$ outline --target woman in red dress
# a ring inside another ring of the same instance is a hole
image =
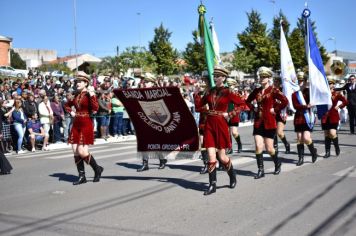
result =
[[[329,86],[331,91],[332,101],[332,106],[327,113],[323,116],[321,120],[322,130],[324,130],[325,140],[325,154],[324,158],[326,158],[330,157],[331,142],[333,142],[335,149],[336,156],[339,156],[340,152],[340,150],[337,133],[337,128],[339,124],[340,119],[338,110],[344,108],[348,103],[345,97],[339,92],[334,91],[335,81],[336,80],[330,79],[329,80]]]
[[[209,179],[209,188],[203,193],[206,195],[216,192],[216,166],[217,158],[216,151],[230,178],[230,188],[235,188],[236,184],[236,176],[230,159],[226,154],[226,149],[231,148],[231,142],[228,125],[227,118],[237,114],[235,111],[228,113],[227,111],[229,102],[233,102],[238,107],[244,104],[242,100],[228,89],[224,87],[224,82],[228,75],[228,71],[222,68],[214,68],[214,79],[216,87],[210,89],[205,95],[201,97],[198,89],[194,92],[195,105],[198,110],[206,104],[210,107],[207,111],[207,116],[204,131],[204,146],[207,150],[209,159],[208,165]]]
[[[89,76],[80,70],[76,77],[77,94],[74,99],[69,101],[64,105],[64,109],[74,117],[73,123],[68,142],[72,144],[72,148],[74,155],[74,159],[78,169],[79,177],[78,181],[74,182],[73,185],[79,185],[87,182],[85,175],[84,162],[90,165],[93,169],[95,174],[94,177],[93,182],[99,182],[104,167],[98,166],[93,156],[89,152],[88,147],[94,143],[94,130],[91,114],[96,113],[98,109],[98,102],[93,88],[89,86]],[[74,106],[75,111],[71,110]]]
[[[312,156],[312,162],[314,163],[317,159],[318,155],[312,139],[311,134],[313,130],[312,126],[314,118],[314,114],[311,110],[312,106],[313,106],[310,102],[309,85],[307,80],[308,79],[304,77],[304,73],[300,71],[297,75],[298,81],[300,87],[300,91],[297,91],[292,94],[292,100],[293,106],[296,111],[294,117],[294,121],[295,131],[297,134],[297,141],[298,161],[296,165],[299,166],[303,165],[304,161],[304,144],[306,144]]]
[[[246,103],[255,113],[254,125],[253,136],[254,134],[256,156],[258,172],[254,179],[258,179],[264,177],[263,150],[264,146],[274,162],[275,166],[274,174],[277,175],[281,172],[281,163],[278,157],[278,154],[275,150],[273,144],[276,133],[277,125],[276,118],[276,114],[288,105],[288,100],[279,90],[274,88],[271,84],[272,72],[268,67],[261,67],[258,71],[261,87],[254,89],[252,93],[247,97]],[[254,99],[258,102],[256,109],[253,104]]]

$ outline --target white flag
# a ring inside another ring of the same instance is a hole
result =
[[[215,55],[214,62],[215,60],[215,65],[222,65],[222,62],[220,56],[220,49],[218,40],[217,35],[215,31],[214,26],[212,20],[210,22],[210,26],[212,37],[213,43],[213,47]]]
[[[295,111],[292,101],[291,97],[294,92],[299,90],[299,86],[297,83],[296,79],[296,75],[294,66],[290,52],[284,33],[283,29],[281,24],[280,29],[280,53],[281,75],[283,91],[284,94],[287,98],[289,102],[289,108],[294,111]]]

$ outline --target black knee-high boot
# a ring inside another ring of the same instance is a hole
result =
[[[93,182],[99,182],[101,177],[102,171],[103,173],[104,168],[98,165],[95,160],[93,156],[90,154],[88,155],[91,155],[89,162],[90,165],[94,171],[94,175]]]
[[[159,165],[158,169],[164,169],[166,165],[167,161],[167,159],[159,159]]]
[[[137,169],[137,172],[142,172],[148,170],[149,170],[148,162],[149,161],[145,159],[144,158],[143,163],[141,167]]]
[[[243,152],[242,151],[242,145],[240,135],[239,135],[235,138],[237,145],[238,148],[237,151],[239,153]]]
[[[331,141],[330,137],[326,136],[325,137],[325,153],[324,158],[328,158],[330,157]]]
[[[278,153],[278,135],[275,135],[274,140],[273,146],[275,150],[276,153]]]
[[[79,185],[87,182],[85,175],[84,160],[79,157],[80,156],[75,156],[75,161],[76,163],[79,176],[79,179],[77,181],[73,182],[73,185]]]
[[[209,185],[208,189],[204,192],[204,195],[209,195],[216,192],[216,181],[217,183],[216,176],[216,162],[210,162],[208,163],[209,169]]]
[[[299,166],[303,165],[304,161],[304,144],[297,144],[298,158],[299,158],[297,164],[295,165]]]
[[[278,175],[281,171],[281,162],[279,158],[278,159],[278,154],[276,151],[274,155],[271,155],[271,157],[275,165],[275,170],[273,174],[276,175]]]
[[[311,143],[308,145],[307,145],[310,152],[312,156],[312,162],[315,163],[317,159],[317,150],[314,146],[313,142]]]
[[[258,172],[256,176],[255,175],[255,179],[257,179],[261,178],[265,176],[264,171],[263,155],[261,152],[260,154],[256,154],[257,165],[258,167]]]
[[[204,174],[208,172],[208,154],[206,150],[202,150],[201,152],[202,158],[204,165],[205,166],[201,169],[200,174]]]
[[[286,149],[285,154],[289,154],[290,152],[290,145],[287,140],[285,135],[282,139],[281,137],[281,140],[285,146]]]
[[[339,142],[338,136],[333,139],[332,140],[333,144],[334,144],[336,156],[339,156],[340,155],[340,151]]]
[[[228,161],[225,165],[224,163],[224,167],[227,172],[230,180],[230,184],[229,187],[231,188],[235,188],[237,180],[236,179],[236,173],[234,171],[232,163],[230,157]]]

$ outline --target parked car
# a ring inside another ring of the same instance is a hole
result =
[[[49,74],[53,77],[60,78],[60,77],[64,77],[66,74],[62,71],[54,70],[56,71],[53,71]]]
[[[6,76],[19,77],[27,77],[28,71],[26,70],[19,69],[15,69],[9,66],[0,66],[0,75]]]

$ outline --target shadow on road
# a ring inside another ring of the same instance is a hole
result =
[[[307,202],[296,211],[291,214],[271,229],[266,235],[274,235],[278,234],[278,230],[279,231],[289,223],[311,207],[319,200],[333,189],[340,183],[346,179],[354,170],[355,172],[355,167],[354,167],[347,173],[333,182],[329,185],[322,191],[309,201]],[[343,206],[325,221],[314,230],[313,231],[310,235],[321,235],[324,230],[323,228],[328,224],[331,219],[337,220],[338,217],[333,216],[335,215],[338,216],[343,212],[349,208],[347,207],[349,207],[355,204],[356,199],[354,198]]]
[[[48,176],[59,178],[58,179],[58,181],[73,182],[78,180],[78,176],[73,175],[64,173],[54,173]]]
[[[171,183],[184,188],[186,189],[190,189],[198,191],[203,191],[206,187],[207,183],[199,182],[195,182],[181,178],[160,177],[139,176],[103,176],[100,178],[105,179],[111,179],[123,181],[128,180],[147,181],[151,181],[151,180],[164,183]]]

